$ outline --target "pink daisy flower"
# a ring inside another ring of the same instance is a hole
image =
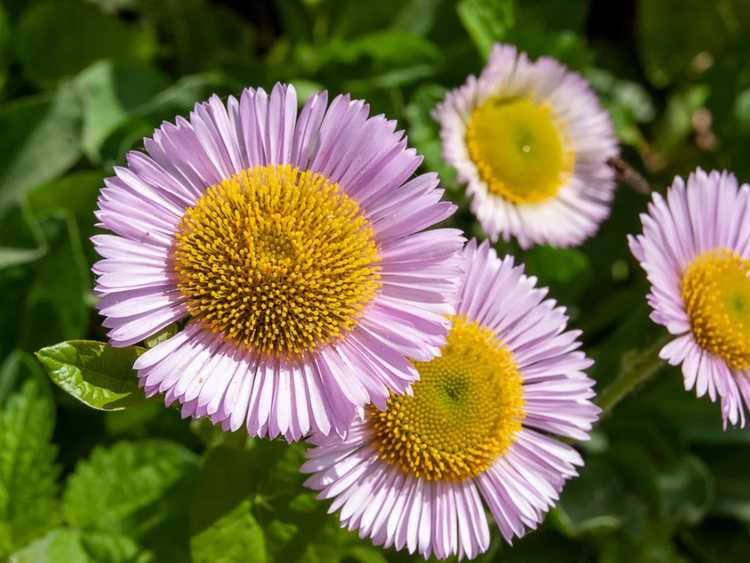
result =
[[[685,181],[676,177],[665,198],[656,192],[646,214],[642,214],[643,234],[629,237],[631,251],[644,269],[651,285],[648,301],[652,309],[651,320],[665,327],[675,338],[661,350],[660,357],[672,365],[681,364],[686,391],[695,388],[699,398],[707,393],[713,402],[719,396],[724,425],[746,424],[743,403],[750,405],[750,267],[750,185],[739,186],[736,177],[730,173],[713,171],[709,175],[699,169]]]
[[[344,432],[358,409],[371,402],[384,407],[389,393],[403,393],[419,375],[411,361],[430,361],[444,342],[461,273],[460,253],[464,240],[458,229],[424,230],[453,214],[453,204],[443,201],[435,173],[411,178],[421,161],[396,125],[381,115],[370,118],[368,104],[338,95],[329,106],[325,91],[312,96],[298,115],[295,88],[277,84],[271,94],[251,88],[224,104],[217,96],[196,105],[188,120],[179,117],[144,140],[145,152],[133,151],[102,188],[97,215],[101,226],[113,233],[92,238],[101,259],[94,267],[99,308],[113,346],[131,346],[180,321],[180,332],[142,354],[134,364],[146,394],[164,393],[166,403],[181,402],[183,416],[206,417],[232,432],[244,424],[250,434],[298,439],[310,432]]]
[[[511,45],[495,45],[479,78],[470,75],[464,85],[450,92],[433,113],[440,123],[444,159],[457,170],[459,180],[466,184],[472,211],[491,240],[516,238],[523,248],[543,243],[559,247],[577,245],[596,232],[600,223],[608,216],[615,186],[614,174],[606,161],[619,153],[609,116],[601,107],[590,86],[579,74],[572,72],[552,58],[542,57],[533,62]]]
[[[556,435],[585,440],[600,410],[591,402],[593,381],[583,373],[592,363],[579,349],[579,331],[566,331],[567,317],[564,309],[545,297],[547,290],[535,287],[535,279],[524,276],[522,266],[515,266],[512,257],[499,258],[486,242],[478,247],[473,239],[463,253],[467,271],[451,331],[439,357],[416,365],[421,377],[411,395],[391,396],[384,411],[368,406],[364,418],[355,421],[346,437],[313,435],[302,472],[311,473],[305,485],[320,492],[319,499],[334,499],[329,511],[340,510],[341,525],[372,539],[375,544],[443,558],[453,555],[471,558],[488,549],[490,538],[485,508],[489,509],[508,543],[540,524],[546,511],[554,504],[566,480],[574,476],[582,460],[576,450],[550,435]]]

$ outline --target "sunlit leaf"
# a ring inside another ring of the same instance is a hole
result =
[[[119,410],[141,404],[146,400],[138,385],[137,376],[132,366],[136,358],[142,353],[143,349],[138,347],[114,348],[103,342],[80,340],[72,340],[41,349],[37,352],[37,356],[46,369],[52,381],[69,394],[90,407],[102,410]]]

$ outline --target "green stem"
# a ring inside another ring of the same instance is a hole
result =
[[[610,383],[599,395],[596,402],[602,410],[602,418],[616,405],[638,386],[651,377],[664,365],[664,361],[659,358],[659,350],[674,337],[668,335],[659,339],[651,346],[632,358],[624,358],[622,370],[615,380]]]

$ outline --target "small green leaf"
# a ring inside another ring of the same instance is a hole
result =
[[[462,23],[482,55],[486,57],[489,53],[494,43],[503,40],[515,22],[515,2],[511,0],[461,0],[457,6],[458,15]]]
[[[52,528],[59,522],[59,511],[57,505],[57,481],[58,469],[55,463],[56,448],[50,443],[54,426],[55,410],[51,395],[43,386],[42,381],[32,377],[23,382],[19,392],[12,394],[0,412],[0,559]],[[3,369],[3,379],[9,374]]]
[[[88,406],[101,410],[121,410],[127,407],[141,404],[147,400],[139,388],[136,374],[132,367],[135,360],[144,350],[138,347],[114,348],[103,342],[82,340],[72,340],[41,349],[35,354],[47,370],[51,379],[63,390]]]
[[[154,552],[158,563],[189,561],[189,508],[200,463],[196,455],[184,446],[164,440],[145,440],[134,442],[120,442],[110,448],[96,448],[89,459],[79,463],[68,481],[63,497],[63,512],[68,523],[78,528],[116,534],[126,534],[142,546]]]
[[[209,526],[191,538],[191,555],[194,563],[230,563],[247,560],[256,563],[263,563],[267,561],[264,536],[263,531],[252,514],[250,500],[246,499],[229,512],[220,517]]]

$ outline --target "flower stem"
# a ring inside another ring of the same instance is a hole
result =
[[[602,410],[602,417],[611,411],[615,406],[638,386],[657,373],[664,363],[659,357],[659,353],[663,346],[673,338],[668,335],[659,339],[652,345],[632,357],[625,356],[621,372],[599,395],[596,402]]]

